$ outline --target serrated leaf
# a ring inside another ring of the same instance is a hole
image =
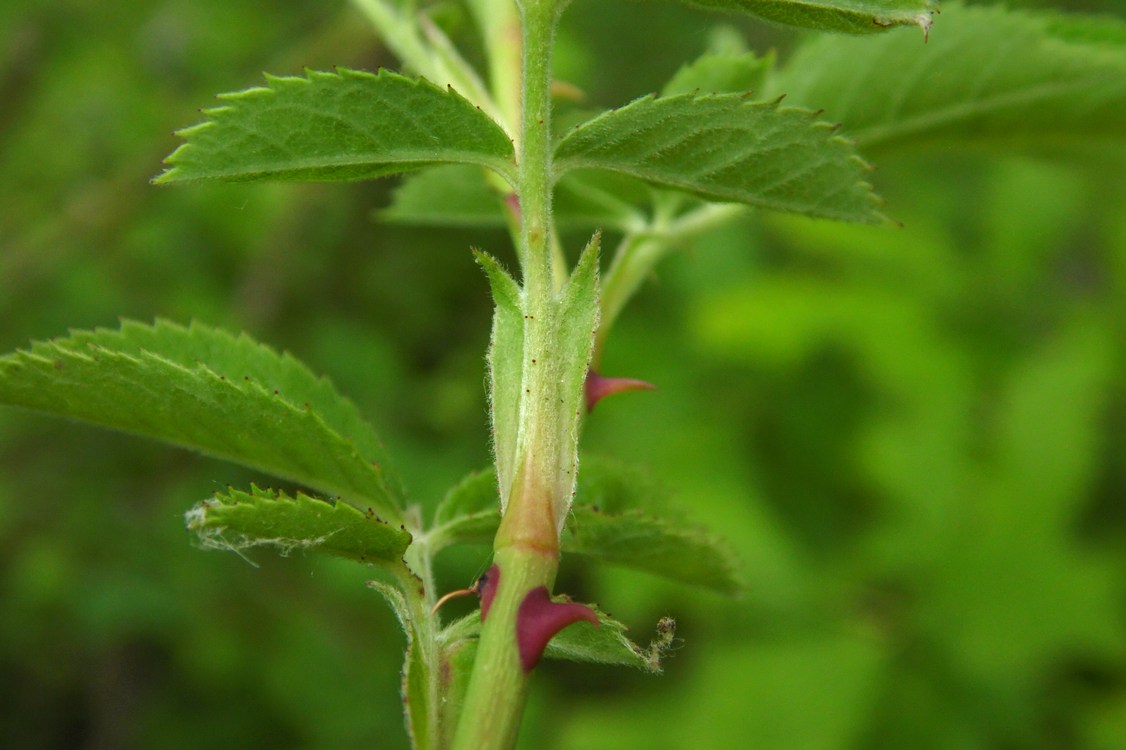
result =
[[[257,546],[276,546],[286,553],[294,549],[315,550],[365,563],[400,563],[412,539],[411,534],[400,527],[393,527],[372,512],[365,513],[344,502],[328,502],[299,493],[294,498],[282,492],[252,487],[250,492],[230,490],[198,504],[185,515],[187,529],[197,534],[205,547],[238,551]]]
[[[748,13],[776,23],[812,29],[856,33],[873,33],[904,25],[915,25],[927,30],[931,24],[931,14],[936,6],[930,0],[681,0],[689,5],[712,10]]]
[[[524,337],[523,293],[516,281],[490,256],[477,252],[476,257],[488,277],[495,304],[492,332],[487,358],[489,381],[489,398],[494,457],[500,496],[500,510],[505,507],[516,467],[518,427],[520,423]]]
[[[738,577],[735,557],[720,539],[702,530],[637,511],[615,514],[605,513],[590,506],[576,503],[563,533],[562,548],[567,553],[587,556],[609,564],[616,564],[692,585],[700,586],[731,595],[739,593],[744,587]]]
[[[594,607],[599,619],[599,628],[584,620],[565,628],[552,638],[543,654],[548,658],[609,665],[634,667],[654,674],[662,672],[661,659],[671,648],[675,642],[676,622],[670,618],[663,618],[658,622],[656,635],[647,647],[642,647],[626,637],[627,626]],[[473,643],[480,633],[480,614],[478,610],[454,622],[443,631],[441,639],[451,647],[463,643]]]
[[[882,218],[865,175],[869,168],[857,155],[851,143],[835,134],[834,127],[809,111],[780,106],[778,102],[756,102],[735,93],[703,96],[645,97],[601,115],[574,129],[557,144],[556,167],[559,174],[574,169],[602,169],[627,174],[661,186],[678,189],[710,200],[745,203],[761,207],[844,221],[879,222]]]
[[[280,355],[243,334],[239,337],[195,323],[187,328],[160,320],[152,326],[126,321],[118,331],[99,329],[32,345],[31,349],[0,357],[0,404],[21,407],[150,437],[238,463],[296,482],[329,495],[341,495],[359,507],[372,506],[380,517],[398,523],[404,495],[396,480],[388,474],[385,453],[376,434],[351,403],[339,395],[327,380],[319,378],[289,354]]]
[[[744,93],[761,91],[775,63],[775,57],[773,53],[760,57],[753,53],[733,54],[718,54],[710,53],[682,66],[663,88],[662,93],[664,97],[686,94]]]
[[[600,562],[622,566],[728,594],[738,594],[744,587],[738,571],[738,561],[726,543],[715,535],[682,520],[672,508],[666,493],[645,472],[614,462],[587,457],[583,462],[573,505],[561,538],[563,553],[581,555]],[[450,491],[437,509],[434,528],[428,532],[428,543],[434,552],[454,544],[490,544],[500,523],[493,471],[480,471],[469,476]]]
[[[226,104],[205,111],[209,121],[177,132],[187,141],[165,160],[170,168],[154,180],[158,184],[204,180],[249,181],[274,180],[347,181],[369,179],[443,163],[464,163],[487,167],[512,180],[515,167],[512,141],[498,124],[455,91],[383,70],[378,74],[342,69],[335,73],[308,71],[306,77],[267,77],[267,86],[219,96]]]
[[[601,626],[595,628],[592,623],[581,621],[562,630],[550,641],[544,653],[547,658],[611,665],[631,666],[657,675],[662,671],[661,660],[671,648],[675,639],[675,621],[670,618],[662,618],[658,623],[656,636],[648,646],[643,648],[625,636],[628,627],[596,609]]]
[[[817,38],[804,45],[774,78],[770,89],[794,102],[825,108],[828,115],[839,121],[866,154],[953,144],[987,144],[991,153],[1122,144],[1126,138],[1126,23],[1100,19],[1101,34],[1091,33],[1089,24],[1055,15],[1026,13],[994,7],[968,7],[951,2],[943,5],[942,23],[925,48],[898,34],[867,41],[834,36]]]

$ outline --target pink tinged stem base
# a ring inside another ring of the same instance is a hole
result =
[[[588,606],[571,602],[553,602],[546,586],[540,586],[530,591],[525,597],[519,608],[517,619],[517,641],[520,657],[521,665],[525,673],[530,672],[539,662],[551,638],[567,626],[582,620],[593,623],[597,628],[600,624],[597,614]]]
[[[657,386],[642,380],[627,378],[604,377],[593,370],[589,370],[585,382],[585,392],[586,404],[588,413],[592,411],[597,403],[604,397],[624,392],[636,390],[655,390]]]

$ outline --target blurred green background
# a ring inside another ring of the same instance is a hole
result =
[[[734,748],[822,750],[861,748],[1126,748],[1126,181],[1117,167],[945,153],[880,161],[875,181],[904,229],[858,228],[763,214],[705,238],[664,266],[609,342],[605,371],[653,380],[661,390],[607,401],[587,424],[587,448],[650,467],[700,522],[728,535],[745,563],[748,593],[737,602],[618,570],[586,568],[566,559],[559,588],[603,605],[644,641],[660,615],[676,616],[682,641],[662,678],[564,662],[541,665],[522,738],[523,748]],[[310,67],[395,65],[353,9],[341,2],[6,0],[0,17],[0,350],[123,318],[196,320],[247,331],[330,375],[379,427],[419,503],[431,507],[449,483],[489,461],[483,375],[491,302],[469,246],[513,258],[503,234],[380,226],[371,219],[395,183],[154,188],[146,182],[213,94]],[[0,738],[10,748],[405,748],[397,681],[403,636],[359,567],[313,556],[239,558],[193,548],[181,513],[225,484],[244,485],[257,477],[231,466],[133,438],[3,409],[0,413]],[[559,73],[605,107],[654,90],[726,20],[668,4],[575,0],[560,37]],[[449,589],[466,585],[487,557],[486,549],[452,553],[438,572]],[[753,49],[792,49],[793,33],[739,21]],[[1123,14],[1120,0],[1088,0],[1054,6]],[[449,29],[469,31],[468,18],[454,3],[440,12]]]

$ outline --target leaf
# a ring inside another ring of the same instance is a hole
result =
[[[444,165],[407,176],[394,194],[391,206],[377,213],[377,219],[394,223],[427,226],[505,228],[507,223],[503,201],[489,184],[481,168],[469,165]],[[556,188],[553,216],[556,226],[591,231],[599,228],[626,231],[644,225],[644,215],[634,206],[649,199],[648,188],[643,183],[611,173],[575,172],[566,176]]]
[[[475,257],[488,276],[495,304],[492,332],[487,358],[489,378],[489,398],[494,457],[500,495],[500,507],[503,512],[512,483],[516,466],[521,403],[524,336],[523,293],[518,284],[491,256],[478,252]]]
[[[658,622],[656,635],[647,647],[642,647],[630,640],[625,634],[629,630],[625,625],[594,607],[599,619],[599,628],[584,620],[565,628],[552,638],[543,655],[552,659],[635,667],[654,674],[662,672],[661,658],[671,650],[675,642],[676,622],[667,616]],[[475,642],[480,630],[480,612],[476,611],[450,624],[441,634],[441,640],[450,647],[467,642]]]
[[[955,144],[985,144],[991,152],[1122,145],[1126,139],[1126,25],[1109,19],[1100,19],[1101,36],[1091,32],[1088,23],[1055,15],[1025,13],[994,7],[966,7],[954,2],[943,5],[942,26],[924,48],[900,34],[864,41],[843,37],[820,37],[803,46],[774,78],[770,90],[798,103],[825,108],[828,115],[841,122],[865,154]]]
[[[671,648],[675,640],[676,622],[670,618],[662,618],[657,625],[657,634],[648,647],[643,648],[625,636],[628,627],[596,609],[601,625],[596,628],[589,622],[581,621],[560,631],[549,643],[544,653],[547,658],[611,665],[631,666],[658,675],[662,670],[661,659]]]
[[[610,461],[586,457],[580,473],[573,506],[561,538],[563,553],[583,555],[594,561],[622,566],[731,595],[743,591],[737,560],[726,543],[714,535],[682,520],[673,510],[665,492],[645,472]],[[436,512],[434,528],[427,533],[428,545],[435,552],[454,544],[490,544],[500,523],[493,472],[481,471],[471,475],[450,490]]]
[[[515,173],[513,144],[500,126],[452,89],[441,89],[424,80],[414,80],[382,69],[378,74],[341,69],[334,73],[309,71],[306,78],[267,76],[267,86],[219,96],[227,104],[205,111],[209,121],[177,132],[187,141],[165,160],[170,168],[153,181],[159,184],[205,180],[249,181],[278,180],[346,181],[370,179],[441,163],[466,163],[490,168],[512,181]]]
[[[604,113],[571,131],[556,146],[557,173],[580,168],[602,169],[627,174],[661,186],[678,189],[710,200],[738,202],[772,209],[846,221],[879,222],[882,218],[869,184],[863,180],[868,167],[857,155],[851,143],[835,134],[833,126],[817,119],[817,113],[779,106],[779,102],[755,102],[735,93],[701,96],[685,95],[663,98],[643,97],[620,109]]]
[[[187,528],[197,534],[205,547],[238,551],[257,546],[268,545],[279,547],[286,553],[294,549],[315,550],[365,563],[400,563],[412,539],[411,534],[380,519],[372,512],[365,513],[344,502],[327,502],[299,492],[295,498],[274,490],[264,490],[254,486],[250,492],[231,490],[195,505],[185,516]]]
[[[558,348],[558,356],[551,363],[545,362],[538,366],[555,368],[551,375],[558,386],[558,403],[550,406],[552,412],[562,416],[564,423],[556,426],[561,436],[559,466],[569,469],[556,474],[553,497],[564,501],[554,508],[557,530],[562,530],[574,495],[579,464],[578,441],[582,416],[585,406],[585,384],[590,365],[600,310],[599,295],[599,261],[600,235],[595,234],[582,253],[571,275],[562,290],[555,324],[558,328],[552,340]]]
[[[903,25],[913,25],[929,30],[931,23],[931,14],[935,6],[930,0],[681,0],[689,5],[712,10],[748,13],[776,23],[819,30],[858,33],[872,33]]]
[[[775,57],[773,53],[760,57],[752,53],[736,54],[706,54],[692,62],[682,66],[662,90],[662,97],[700,93],[704,94],[752,92],[761,90],[775,65]]]
[[[443,499],[436,510],[433,527],[427,532],[428,547],[435,553],[452,544],[490,544],[496,534],[500,519],[498,488],[495,471],[491,469],[472,473],[452,488]]]
[[[556,184],[553,211],[554,222],[558,227],[583,229],[589,231],[601,230],[638,231],[648,226],[647,217],[639,207],[648,203],[651,198],[651,189],[642,182],[626,176],[603,171],[599,172],[586,170],[568,173]]]
[[[339,395],[327,380],[319,378],[288,354],[280,355],[245,335],[237,336],[195,323],[187,328],[160,320],[153,326],[124,321],[119,331],[74,332],[70,337],[35,343],[27,350],[0,357],[0,403],[26,408],[154,438],[238,463],[317,489],[327,495],[341,495],[359,507],[371,506],[384,519],[399,523],[404,497],[396,479],[388,474],[385,453],[379,439],[350,402]]]
[[[395,190],[392,203],[389,207],[376,213],[378,218],[386,222],[426,226],[505,227],[504,208],[501,199],[488,185],[484,172],[478,167],[470,165],[444,165],[407,176],[400,187]]]
[[[569,554],[584,555],[605,563],[620,565],[684,583],[708,588],[729,595],[739,594],[744,587],[738,576],[735,558],[725,544],[717,537],[699,529],[637,511],[610,515],[588,505],[575,504],[562,538],[562,549]]]

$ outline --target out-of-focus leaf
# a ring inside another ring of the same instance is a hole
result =
[[[22,407],[162,440],[261,470],[297,482],[332,496],[340,495],[359,507],[372,506],[381,518],[398,523],[404,497],[395,479],[388,475],[385,452],[373,429],[327,380],[318,377],[290,355],[280,355],[243,334],[237,337],[196,323],[186,328],[161,320],[152,326],[126,321],[118,331],[103,329],[33,344],[30,349],[0,357],[0,404]]]
[[[428,543],[435,552],[452,544],[490,544],[499,526],[500,515],[497,484],[495,471],[491,469],[473,473],[451,488],[437,508],[432,529],[428,533]]]
[[[424,80],[415,80],[384,70],[377,74],[343,69],[335,73],[309,71],[306,77],[267,77],[268,85],[221,96],[226,105],[205,111],[210,120],[178,132],[187,141],[167,158],[170,168],[154,180],[159,184],[205,180],[251,181],[276,180],[348,181],[369,179],[448,162],[481,165],[512,179],[515,167],[512,141],[498,124],[452,89],[443,90]]]
[[[564,532],[562,548],[566,553],[584,555],[606,563],[616,564],[650,573],[681,582],[708,588],[727,594],[737,594],[743,587],[738,575],[736,559],[725,542],[719,538],[699,529],[636,511],[615,515],[600,512],[589,506],[576,504]]]
[[[663,98],[645,97],[586,122],[563,137],[556,150],[558,174],[574,169],[602,169],[626,174],[663,187],[681,190],[710,200],[732,202],[838,220],[874,223],[882,220],[877,200],[865,178],[868,167],[857,155],[851,143],[835,134],[834,126],[818,119],[818,113],[782,106],[777,102],[755,102],[742,95],[727,94],[701,96],[685,95]]]
[[[760,57],[752,53],[736,54],[707,54],[681,67],[662,91],[662,96],[689,94],[740,93],[761,91],[775,64],[775,57],[773,53]]]
[[[482,169],[472,165],[445,165],[407,176],[400,187],[395,190],[392,205],[376,214],[381,220],[396,223],[428,226],[501,227],[505,225],[504,210],[501,200],[489,186]]]
[[[505,208],[502,200],[488,183],[483,170],[471,165],[445,165],[407,176],[395,192],[391,205],[377,214],[378,218],[388,222],[426,226],[451,226],[501,228],[506,226]],[[556,187],[553,217],[557,226],[565,228],[630,230],[643,225],[644,218],[639,207],[649,200],[649,188],[638,181],[604,172],[570,172]]]
[[[681,0],[689,5],[714,10],[749,13],[776,23],[819,30],[855,33],[872,33],[903,25],[919,26],[925,30],[931,26],[931,14],[936,6],[929,0]]]
[[[316,550],[366,563],[400,563],[412,538],[410,533],[399,527],[393,527],[372,513],[365,513],[344,502],[326,502],[298,492],[295,498],[281,492],[253,487],[250,492],[230,490],[198,504],[185,515],[188,530],[196,533],[205,547],[238,551],[257,546],[276,546],[286,553],[294,549]]]
[[[1116,145],[1121,147],[1126,136],[1126,25],[1109,18],[1099,20],[1100,34],[1091,33],[1091,23],[1048,14],[1035,14],[1005,9],[944,3],[941,23],[926,46],[907,36],[897,34],[866,40],[824,35],[805,44],[772,79],[770,91],[802,105],[824,108],[827,115],[842,123],[863,153],[871,156],[882,150],[916,149],[937,144],[986,144],[991,152]]]

